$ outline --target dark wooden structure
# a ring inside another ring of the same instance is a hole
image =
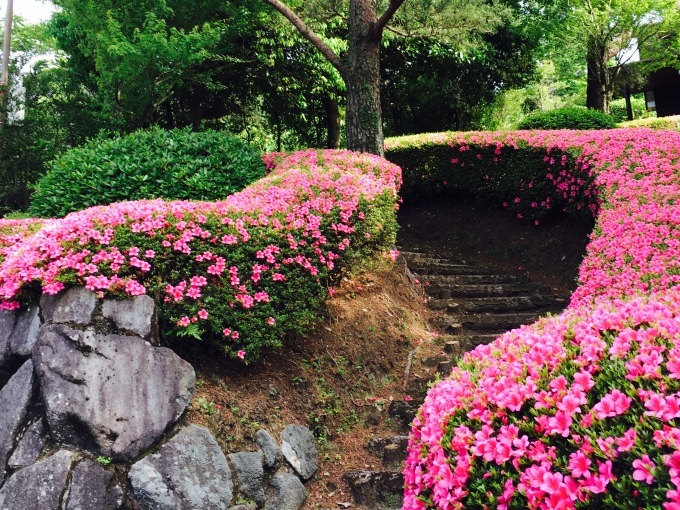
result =
[[[680,70],[672,68],[663,68],[649,75],[648,80],[648,85],[645,91],[645,97],[651,96],[650,99],[654,101],[657,117],[662,117],[680,114]]]
[[[630,80],[623,88],[622,94],[625,98],[628,106],[630,103],[630,95],[637,93],[644,92],[648,110],[655,110],[658,117],[664,117],[674,115],[680,115],[680,70],[673,68],[667,67],[658,70],[647,75],[641,80]],[[625,67],[634,67],[636,64],[632,64]]]

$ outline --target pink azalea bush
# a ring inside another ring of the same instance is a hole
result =
[[[0,221],[0,306],[8,310],[36,300],[40,294],[55,294],[70,286],[81,285],[101,295],[135,296],[149,293],[160,306],[160,315],[174,335],[216,338],[229,355],[252,361],[268,348],[280,347],[284,332],[304,329],[315,320],[330,287],[347,264],[393,246],[396,229],[395,210],[397,190],[400,184],[400,169],[382,158],[343,151],[310,151],[264,157],[271,173],[246,189],[219,202],[197,202],[157,200],[126,202],[83,210],[57,220]]]
[[[550,207],[594,215],[596,223],[579,275],[579,285],[566,312],[507,333],[492,343],[466,354],[448,378],[433,387],[413,424],[406,467],[404,509],[444,508],[555,509],[587,508],[680,509],[680,291],[680,134],[642,129],[595,131],[440,134],[390,142],[388,158],[404,149],[414,161],[415,147],[420,144],[426,164],[405,167],[405,178],[417,193],[419,183],[441,191],[461,184],[464,190],[486,193],[524,217],[539,218]],[[516,168],[501,161],[502,157],[521,162],[534,161]]]

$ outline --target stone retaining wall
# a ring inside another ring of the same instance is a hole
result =
[[[196,382],[193,367],[169,349],[158,346],[154,301],[145,295],[125,301],[102,300],[83,288],[74,288],[55,296],[44,296],[39,306],[11,312],[0,311],[0,510],[219,509],[263,508],[281,510],[298,510],[305,498],[304,483],[317,471],[317,450],[313,436],[306,427],[291,424],[283,431],[281,446],[265,429],[257,432],[257,451],[224,454],[208,429],[195,425],[181,426],[177,424],[193,396]]]

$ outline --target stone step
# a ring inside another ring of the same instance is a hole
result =
[[[350,488],[356,504],[364,506],[369,509],[374,510],[389,510],[402,508],[404,478],[402,473],[398,471],[379,471],[355,470],[345,473],[343,478]]]
[[[459,304],[449,299],[433,298],[428,299],[428,305],[431,310],[441,311],[445,311],[449,313],[454,313],[460,311],[460,307]]]
[[[418,411],[423,402],[424,401],[415,399],[411,401],[406,401],[396,400],[390,403],[388,410],[388,414],[397,431],[401,433],[408,434],[410,431],[410,426]]]
[[[461,343],[464,350],[467,351],[473,350],[475,348],[479,345],[485,345],[491,343],[501,335],[494,333],[489,334],[484,334],[466,335],[461,338]]]
[[[431,309],[445,312],[452,315],[461,315],[473,313],[505,313],[530,311],[539,312],[557,311],[565,308],[565,300],[547,299],[542,297],[524,296],[498,296],[500,297],[482,298],[469,298],[465,299],[459,298],[440,299],[436,298],[428,300],[428,304]]]
[[[525,277],[517,275],[499,274],[467,274],[445,275],[437,274],[435,275],[428,275],[420,278],[426,287],[436,287],[445,288],[458,285],[475,284],[495,284],[518,283],[529,283],[529,280]]]
[[[454,320],[462,325],[463,329],[467,332],[474,331],[507,331],[518,327],[525,324],[530,324],[537,321],[543,314],[535,312],[520,312],[516,313],[492,313],[472,314],[455,317]]]
[[[423,401],[430,387],[434,374],[430,372],[426,374],[420,375],[421,374],[416,374],[409,380],[405,391],[411,398]],[[401,432],[407,433],[409,430],[402,427],[397,427]]]
[[[426,252],[412,251],[405,250],[400,250],[400,254],[409,264],[414,263],[420,261],[447,262],[451,262],[461,264],[466,264],[465,262],[457,261],[447,258],[434,256]]]
[[[495,272],[488,268],[468,264],[464,262],[443,258],[430,256],[424,253],[410,252],[401,252],[402,257],[406,260],[407,265],[412,272],[419,274],[444,274],[455,275],[478,274],[492,274]],[[443,271],[438,273],[438,270]]]
[[[456,338],[456,340],[450,340],[443,344],[441,353],[435,356],[420,359],[422,364],[427,367],[434,367],[439,365],[443,361],[456,359],[464,353],[463,346],[458,338],[452,336],[448,338]]]
[[[403,464],[407,456],[408,436],[404,435],[374,438],[370,440],[367,446],[368,451],[382,460],[383,468],[389,471],[401,471],[403,468]]]
[[[449,376],[452,370],[456,365],[455,361],[450,359],[446,359],[439,362],[437,366],[436,372],[440,377],[445,378]]]
[[[499,296],[503,297],[529,295],[533,293],[542,294],[548,294],[545,289],[537,287],[529,283],[500,283],[498,284],[463,284],[447,286],[430,285],[425,287],[426,293],[438,299],[461,298],[470,298],[493,297]]]
[[[458,335],[463,333],[463,327],[461,323],[457,319],[457,318],[450,315],[444,315],[437,317],[433,318],[431,322],[432,322],[433,326],[444,333],[448,335]]]
[[[413,263],[407,263],[410,270],[422,278],[429,275],[447,275],[451,276],[460,275],[474,275],[493,274],[492,270],[481,267],[442,261],[416,261]]]
[[[458,335],[447,334],[443,334],[434,338],[434,343],[442,348],[445,352],[449,352],[446,347],[448,344],[457,342],[460,339]]]
[[[543,309],[550,310],[554,310],[564,308],[565,304],[565,300],[539,295],[533,295],[531,296],[507,296],[479,298],[470,298],[466,300],[455,301],[451,301],[447,307],[447,311],[478,312],[494,312],[498,313],[518,311],[526,311]]]

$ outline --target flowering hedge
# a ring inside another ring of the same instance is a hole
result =
[[[552,209],[592,214],[597,221],[579,275],[580,284],[565,313],[507,333],[491,344],[467,354],[449,378],[433,387],[414,422],[405,472],[405,508],[530,508],[553,509],[586,508],[649,508],[680,509],[680,299],[677,286],[680,279],[680,133],[637,129],[635,130],[441,134],[389,141],[387,157],[404,165],[404,176],[414,197],[424,189],[485,193],[521,216],[535,221]]]
[[[40,293],[53,294],[73,285],[82,285],[102,296],[109,294],[127,296],[149,294],[157,300],[161,317],[174,335],[217,338],[229,354],[253,361],[265,348],[280,347],[284,332],[305,329],[317,316],[320,305],[345,264],[393,246],[396,229],[395,202],[400,180],[400,168],[378,157],[341,151],[306,151],[288,155],[272,155],[264,158],[271,171],[268,176],[221,202],[151,201],[123,202],[76,212],[57,220],[0,221],[0,307],[9,310],[36,299]]]

